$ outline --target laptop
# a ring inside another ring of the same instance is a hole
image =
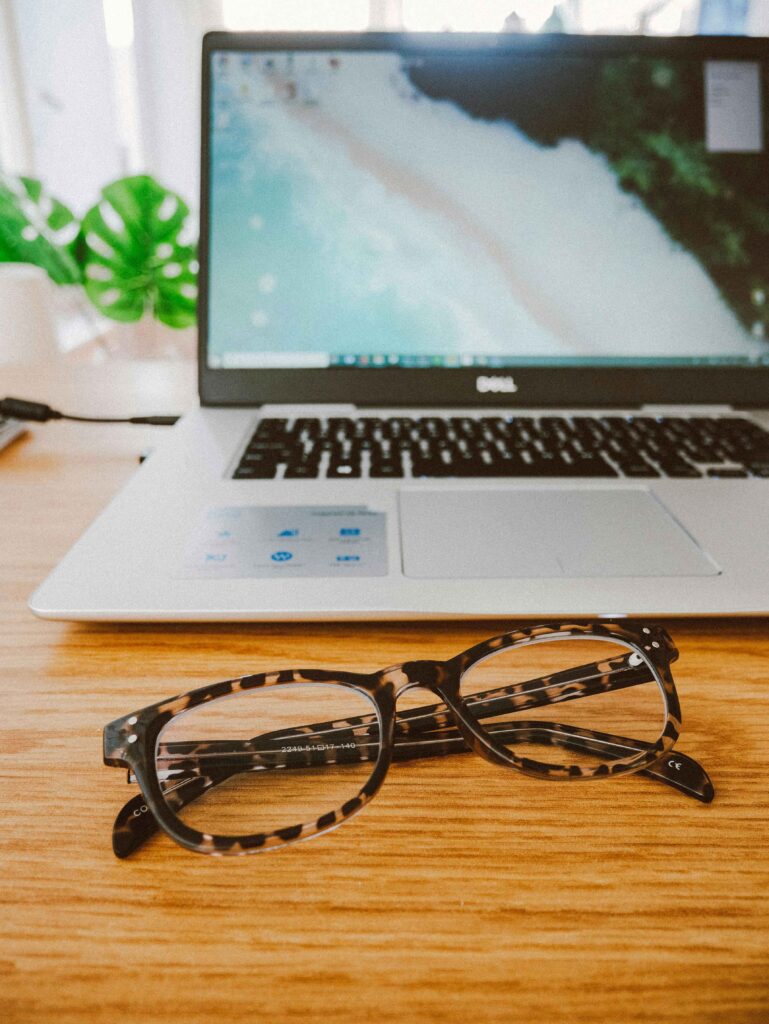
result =
[[[280,620],[766,614],[769,604],[769,41],[756,39],[383,34],[214,34],[203,41],[202,170],[199,319],[199,406],[184,417],[30,599],[31,609],[43,617],[88,620]]]

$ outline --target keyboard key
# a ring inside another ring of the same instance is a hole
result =
[[[255,466],[261,464],[276,463],[285,459],[289,453],[280,446],[277,450],[271,449],[265,450],[267,451],[247,449],[242,458],[241,463],[244,465],[251,465]]]
[[[361,470],[359,461],[350,461],[348,462],[330,462],[327,472],[327,477],[332,478],[357,478],[361,476]]]
[[[404,474],[402,464],[393,462],[382,462],[372,463],[369,472],[369,476],[373,478],[402,478]]]
[[[619,463],[623,475],[634,478],[651,478],[660,476],[660,472],[642,458],[636,456],[631,462],[621,461]]]
[[[234,479],[267,479],[276,477],[277,467],[275,462],[256,465],[244,465],[237,468],[234,474]]]
[[[309,463],[300,463],[292,464],[287,466],[284,474],[284,479],[304,479],[317,478],[319,470],[319,465],[316,461]]]
[[[596,477],[615,477],[618,475],[615,469],[598,453],[577,456],[574,461],[575,467],[575,475],[579,476]]]
[[[707,476],[713,478],[725,479],[734,478],[746,478],[748,475],[747,471],[742,469],[728,468],[712,467],[707,470]]]
[[[673,478],[701,478],[702,474],[695,466],[682,460],[678,461],[666,462],[660,462],[660,468],[666,476]]]
[[[288,419],[270,418],[261,419],[254,434],[254,439],[268,439],[285,433],[288,422]]]
[[[651,466],[630,465],[630,466],[620,466],[623,476],[630,478],[659,478],[661,474]]]
[[[280,459],[275,453],[255,453],[245,452],[238,469],[258,471],[264,469],[267,476],[274,476]]]

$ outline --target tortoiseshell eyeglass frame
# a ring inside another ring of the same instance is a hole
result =
[[[262,673],[215,683],[160,702],[111,722],[104,730],[104,763],[125,768],[142,791],[119,812],[113,830],[113,850],[119,858],[129,855],[160,827],[180,845],[192,851],[217,855],[242,855],[286,845],[330,830],[360,810],[380,789],[391,762],[472,750],[490,762],[515,769],[527,775],[552,780],[585,780],[640,772],[708,804],[715,793],[706,771],[694,760],[679,752],[669,758],[680,732],[682,712],[669,666],[679,655],[668,633],[659,626],[599,622],[592,624],[551,624],[526,627],[491,638],[445,661],[411,661],[368,674],[305,669]],[[244,771],[311,767],[361,761],[374,761],[371,777],[352,799],[316,819],[272,832],[238,836],[209,835],[191,828],[174,813],[213,787]],[[215,699],[254,688],[297,684],[318,683],[346,686],[370,698],[373,714],[341,721],[314,723],[242,740],[161,741],[164,727],[177,715]],[[653,743],[545,721],[481,723],[481,719],[569,700],[654,681],[663,695],[667,718],[659,739]],[[629,652],[541,678],[462,697],[459,688],[465,671],[493,653],[561,637],[612,640]],[[599,765],[549,764],[518,755],[504,743],[513,739],[543,743],[605,757]],[[395,713],[397,697],[406,690],[418,686],[434,693],[441,703]],[[299,737],[302,743],[286,746],[286,740]]]

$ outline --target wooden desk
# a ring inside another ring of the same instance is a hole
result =
[[[717,800],[707,808],[639,777],[586,786],[549,784],[506,772],[468,756],[395,766],[383,791],[364,814],[331,835],[277,853],[222,861],[193,855],[160,836],[122,863],[110,852],[111,821],[129,791],[123,774],[101,765],[100,729],[111,718],[176,692],[250,670],[315,664],[365,670],[413,657],[445,657],[498,630],[499,623],[428,625],[83,626],[36,621],[26,609],[25,598],[133,470],[137,452],[160,434],[152,429],[50,424],[0,456],[0,687],[0,761],[2,776],[0,1016],[4,1022],[64,1022],[347,1021],[658,1022],[737,1024],[769,1022],[769,628],[765,621],[687,621],[668,624],[682,651],[675,671],[684,710],[683,750],[702,760],[716,782]],[[0,369],[0,391],[47,398],[77,410],[167,411],[182,407],[194,392],[191,366],[144,365],[36,373]]]

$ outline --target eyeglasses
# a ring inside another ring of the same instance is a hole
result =
[[[141,791],[118,813],[113,832],[113,850],[125,858],[159,828],[186,849],[216,855],[242,855],[300,841],[330,830],[360,810],[377,793],[392,762],[473,751],[487,760],[541,779],[567,781],[607,778],[638,772],[708,804],[715,794],[707,773],[696,761],[674,750],[682,717],[670,666],[679,654],[667,632],[658,626],[592,624],[526,627],[485,641],[446,661],[415,660],[367,675],[307,669],[258,674],[216,683],[153,705],[111,722],[104,730],[104,762],[111,766],[126,767]],[[400,696],[415,687],[439,700],[397,711]]]

